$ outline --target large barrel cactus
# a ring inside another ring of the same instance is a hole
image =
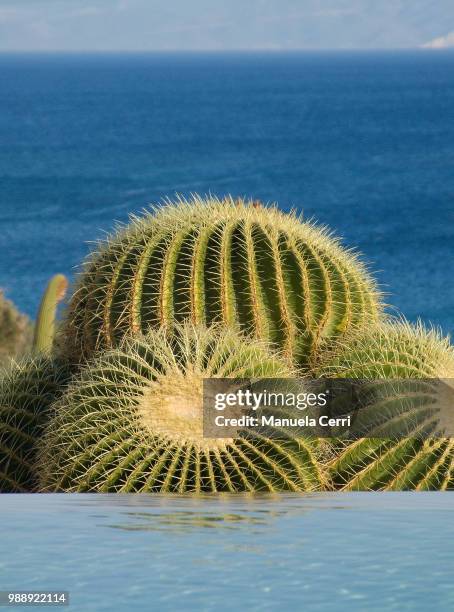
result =
[[[276,208],[231,199],[219,200],[212,198],[205,200],[195,197],[191,202],[180,200],[175,204],[170,203],[138,218],[99,245],[89,258],[81,274],[67,313],[61,344],[77,361],[89,358],[98,350],[116,346],[126,334],[135,333],[185,320],[208,325],[219,322],[271,343],[304,367],[310,363],[323,342],[340,337],[351,328],[373,323],[380,315],[380,297],[374,283],[355,254],[345,249],[325,230],[290,214],[284,214]]]
[[[318,376],[367,380],[367,391],[370,402],[364,408],[359,420],[372,426],[372,435],[349,442],[335,439],[332,446],[333,458],[328,467],[330,477],[335,488],[350,490],[419,490],[430,489],[441,490],[454,488],[454,439],[438,436],[439,426],[454,410],[454,348],[434,330],[425,330],[421,325],[413,326],[403,322],[396,324],[384,324],[357,336],[342,346],[330,356],[326,356],[316,372]],[[386,432],[393,432],[400,434],[387,437]]]
[[[16,363],[12,363],[2,374],[0,381],[0,493],[31,491],[36,485],[36,481],[34,469],[37,441],[41,435],[46,422],[49,406],[62,392],[68,377],[68,368],[41,356],[33,359],[28,358]]]
[[[264,378],[288,376],[292,374],[286,362],[272,354],[262,343],[243,338],[231,330],[216,326],[209,329],[188,323],[177,324],[172,333],[163,329],[150,331],[147,335],[128,338],[119,347],[104,354],[85,367],[64,396],[54,407],[54,413],[42,442],[38,464],[42,491],[151,492],[187,492],[313,490],[320,487],[321,477],[317,461],[317,442],[295,438],[283,432],[278,439],[245,433],[234,438],[208,438],[203,436],[202,403],[202,383],[204,378]]]

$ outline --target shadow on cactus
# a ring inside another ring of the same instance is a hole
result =
[[[264,207],[240,200],[193,197],[191,201],[179,200],[156,209],[140,218],[133,218],[130,225],[121,229],[98,247],[86,263],[68,309],[62,342],[73,358],[81,360],[91,357],[98,350],[117,346],[124,336],[188,319],[197,324],[221,323],[268,342],[304,367],[310,363],[324,342],[340,337],[352,328],[370,324],[379,318],[381,309],[380,296],[373,281],[355,254],[341,247],[325,228],[303,221],[294,214],[286,214],[273,207]]]
[[[204,378],[269,378],[292,376],[292,371],[286,362],[269,351],[262,342],[245,339],[232,330],[216,326],[208,329],[187,323],[174,326],[173,333],[160,329],[124,341],[120,348],[108,352],[87,366],[54,408],[54,415],[43,439],[38,463],[43,491],[147,492],[290,491],[316,490],[322,485],[316,455],[316,441],[295,439],[289,436],[276,441],[260,437],[204,438],[202,424],[202,382]]]
[[[42,432],[47,420],[49,405],[62,393],[68,378],[68,370],[64,367],[43,356],[32,359],[28,358],[16,363],[12,363],[8,369],[3,372],[0,381],[0,493],[32,491],[36,486],[34,467],[36,458],[36,443]]]
[[[437,430],[437,398],[430,380],[441,379],[450,395],[445,396],[443,410],[454,410],[453,395],[454,373],[454,349],[435,330],[425,330],[422,325],[412,326],[406,323],[380,325],[351,339],[330,356],[325,356],[317,371],[317,376],[358,379],[370,379],[377,400],[368,407],[369,419],[373,418],[380,436],[363,438],[350,442],[334,441],[331,449],[333,457],[328,467],[329,475],[334,487],[349,490],[441,490],[454,488],[454,439],[431,436]],[[402,430],[404,435],[386,437],[386,433],[394,428]],[[410,389],[402,379],[415,380]],[[390,381],[383,385],[384,378]]]
[[[0,289],[0,367],[4,365],[6,366],[11,358],[19,357],[27,352],[31,347],[33,331],[31,323],[27,316],[19,313],[13,303],[5,298],[3,293]]]

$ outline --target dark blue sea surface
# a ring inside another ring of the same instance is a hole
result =
[[[421,51],[394,53],[174,55],[0,55],[0,285],[23,310],[34,316],[46,279],[56,271],[71,275],[91,242],[113,228],[115,220],[126,221],[128,213],[175,194],[203,193],[243,195],[276,202],[285,210],[293,207],[329,226],[351,246],[360,248],[388,295],[386,299],[412,320],[420,317],[442,327],[445,332],[454,332],[454,53]]]
[[[453,493],[328,493],[309,495],[232,495],[203,497],[154,495],[2,495],[0,506],[0,590],[70,591],[70,607],[57,609],[86,612],[115,611],[148,611],[229,612],[235,610],[266,612],[290,610],[316,612],[420,612],[454,610],[454,552]]]

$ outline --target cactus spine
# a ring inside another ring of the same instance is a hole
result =
[[[145,337],[127,338],[119,348],[106,353],[84,368],[66,394],[54,407],[54,414],[43,439],[38,463],[41,476],[41,488],[46,491],[151,492],[188,492],[310,490],[319,488],[321,479],[316,457],[316,443],[309,440],[299,440],[286,436],[281,440],[246,436],[230,439],[203,437],[202,420],[202,382],[204,378],[273,377],[289,376],[291,371],[286,363],[274,355],[261,343],[243,338],[230,329],[215,327],[209,329],[186,322],[175,327],[172,334],[163,329],[150,331]]]
[[[40,305],[34,331],[33,350],[37,352],[49,354],[52,352],[55,334],[55,323],[58,304],[64,297],[68,286],[68,282],[65,276],[61,274],[56,274],[50,280],[47,286]]]
[[[125,335],[188,320],[196,324],[222,323],[270,343],[304,367],[311,362],[324,342],[340,337],[349,330],[376,321],[380,313],[380,296],[372,280],[355,254],[345,249],[324,229],[272,207],[262,207],[240,200],[194,199],[190,201],[180,200],[132,220],[131,224],[99,246],[86,263],[68,310],[64,330],[65,343],[73,358],[81,360],[91,357],[98,350],[117,346]]]
[[[0,381],[0,493],[31,491],[36,486],[34,467],[37,441],[41,434],[47,418],[47,408],[63,390],[68,374],[65,368],[44,356],[33,358],[28,358],[13,364],[2,374]]]
[[[412,418],[408,422],[409,437],[367,437],[349,443],[338,440],[333,446],[335,457],[330,463],[328,469],[334,487],[346,490],[441,490],[454,488],[454,439],[426,436],[434,430],[436,421],[434,417],[438,400],[431,385],[421,382],[402,391],[402,382],[379,383],[379,379],[443,379],[451,386],[454,378],[454,351],[448,340],[443,338],[434,330],[425,330],[422,325],[412,326],[407,323],[381,325],[352,339],[323,361],[316,372],[318,376],[376,380],[377,402],[369,407],[377,416],[378,427],[383,427],[382,431],[391,431],[394,419],[400,428],[406,413]],[[448,403],[452,402],[453,393],[449,392]]]

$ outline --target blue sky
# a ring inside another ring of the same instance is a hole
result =
[[[422,46],[443,47],[454,46],[454,0],[0,0],[0,50],[7,51],[29,50],[56,50],[77,51],[100,50],[143,50],[324,49],[413,48]]]

